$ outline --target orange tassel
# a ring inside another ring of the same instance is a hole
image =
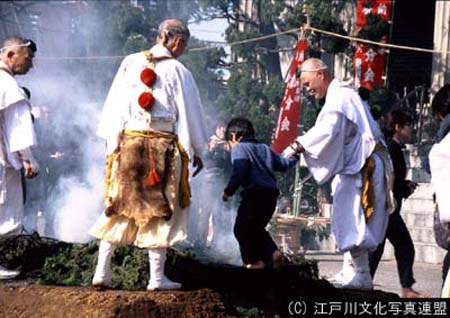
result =
[[[153,168],[149,173],[146,178],[145,183],[146,185],[150,187],[160,182],[161,178],[160,178],[159,174],[156,169]]]

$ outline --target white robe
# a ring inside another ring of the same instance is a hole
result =
[[[447,134],[440,142],[434,145],[430,151],[429,156],[431,175],[431,182],[436,194],[436,200],[438,204],[441,223],[450,223],[450,193],[448,183],[450,179],[450,134]]]
[[[97,133],[101,137],[107,141],[107,151],[110,155],[117,147],[119,134],[123,129],[132,130],[147,130],[158,127],[171,127],[192,160],[192,155],[201,156],[207,148],[208,138],[205,123],[204,113],[197,86],[190,71],[181,63],[173,58],[157,61],[155,67],[156,81],[153,87],[153,94],[155,98],[155,103],[149,112],[142,109],[137,102],[140,94],[144,92],[146,87],[140,80],[141,71],[147,67],[148,63],[145,55],[141,52],[127,56],[122,63],[113,82],[107,97]],[[172,218],[168,221],[158,218],[153,218],[146,227],[139,230],[126,218],[122,216],[113,216],[109,218],[102,214],[89,233],[96,237],[114,243],[133,243],[139,247],[148,248],[167,247],[187,238],[188,208],[182,210],[174,198],[168,198],[175,205]],[[150,50],[155,57],[172,55],[164,46],[156,45]],[[178,161],[177,169],[180,169]]]
[[[330,84],[327,91],[326,102],[318,116],[316,123],[307,133],[297,138],[298,142],[305,148],[303,155],[310,171],[317,182],[322,184],[332,178],[333,204],[332,229],[339,251],[346,251],[357,247],[372,250],[382,241],[385,235],[389,217],[387,209],[387,196],[383,162],[378,155],[374,155],[376,166],[372,179],[375,192],[375,212],[367,223],[361,204],[361,194],[362,180],[360,172],[368,157],[373,153],[375,146],[378,142],[384,142],[381,132],[370,114],[367,106],[353,89],[343,86],[338,80],[333,80]]]
[[[146,87],[140,79],[140,72],[147,67],[148,63],[144,54],[140,52],[127,56],[123,61],[115,77],[105,102],[104,107],[97,134],[107,141],[108,153],[112,153],[117,146],[117,139],[122,129],[135,130],[146,130],[155,122],[161,122],[173,125],[183,147],[187,150],[191,159],[194,154],[200,157],[206,149],[208,140],[208,135],[206,130],[204,113],[197,86],[191,73],[184,65],[174,58],[162,60],[156,63],[155,70],[157,78],[153,88],[153,94],[156,100],[150,112],[143,110],[137,103],[139,95],[144,92]],[[151,50],[154,56],[170,56],[171,54],[164,46],[156,45]]]
[[[37,164],[33,157],[31,148],[37,144],[36,137],[30,111],[31,107],[22,88],[20,87],[14,77],[4,70],[0,70],[0,114],[1,136],[5,153],[5,157],[0,159],[0,235],[14,234],[21,230],[22,219],[23,215],[23,196],[21,178],[19,170],[22,168],[22,159],[26,159],[31,160],[33,167],[37,169]],[[6,67],[3,63],[1,67]]]

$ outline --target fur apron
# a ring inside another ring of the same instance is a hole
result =
[[[152,217],[162,217],[168,220],[172,215],[174,209],[170,205],[166,195],[167,188],[176,188],[169,184],[174,174],[174,159],[175,146],[186,160],[187,156],[177,143],[176,135],[151,131],[149,132],[126,131],[121,135],[120,145],[117,152],[113,154],[110,171],[108,166],[106,178],[106,199],[105,214],[109,216],[117,214],[125,216],[134,220],[138,226],[145,225]],[[189,198],[186,203],[186,196],[190,197],[189,183],[183,184],[187,177],[186,169],[182,169],[180,192],[180,206],[183,208],[189,205]],[[187,163],[184,159],[183,164],[187,169]]]
[[[105,211],[90,231],[92,236],[114,243],[134,244],[141,247],[164,247],[171,246],[175,242],[185,238],[185,229],[187,221],[187,207],[190,201],[190,192],[188,180],[188,156],[179,143],[175,134],[156,131],[124,131],[120,138],[120,145],[116,151],[108,157],[105,190]]]

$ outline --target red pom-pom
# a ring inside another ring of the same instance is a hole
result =
[[[140,77],[143,83],[148,86],[150,87],[151,86],[155,83],[156,78],[156,74],[155,73],[152,69],[148,68],[145,68],[141,73]]]
[[[139,96],[138,101],[139,105],[144,109],[148,111],[153,105],[155,101],[155,99],[153,95],[149,92],[144,92]]]

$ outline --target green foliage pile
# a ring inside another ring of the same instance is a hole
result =
[[[38,275],[40,270],[44,265],[47,257],[58,253],[69,246],[68,244],[48,239],[43,239],[36,232],[30,235],[6,236],[0,237],[0,265],[10,269],[19,269],[22,273],[23,276],[34,277]]]
[[[87,244],[70,244],[46,238],[42,238],[36,233],[32,234],[4,237],[0,239],[0,264],[11,269],[20,268],[22,278],[29,278],[39,284],[52,285],[79,286],[90,286],[98,254],[98,243],[94,241]],[[111,269],[113,285],[117,288],[131,290],[145,289],[149,279],[148,255],[146,251],[132,246],[118,246],[113,257]]]
[[[121,289],[134,290],[145,290],[149,279],[149,267],[148,254],[147,250],[142,249],[132,246],[119,246],[116,250],[112,262],[112,278],[113,286]]]
[[[42,268],[40,278],[38,284],[55,285],[82,286],[90,286],[97,261],[98,251],[98,246],[97,242],[92,242],[84,245],[74,244],[60,250],[59,253],[47,258],[44,267]],[[133,246],[118,246],[115,251],[112,261],[111,268],[111,276],[114,288],[129,290],[141,290],[145,289],[148,282],[149,276],[148,254],[146,251]]]
[[[4,237],[0,238],[0,265],[13,269],[17,268],[21,270],[21,277],[29,279],[39,284],[48,285],[79,286],[90,286],[97,262],[98,252],[98,244],[96,240],[86,244],[71,244],[47,238],[42,238],[36,233],[32,234]],[[149,278],[149,263],[147,250],[131,246],[119,245],[115,250],[111,266],[111,275],[113,287],[126,290],[142,290],[146,288]],[[170,248],[167,257],[166,265],[173,266],[181,254]],[[183,257],[192,257],[193,253],[184,253]]]
[[[43,267],[41,270],[37,284],[52,285],[79,286],[89,286],[93,275],[95,262],[95,257],[98,247],[96,243],[91,243],[86,245],[76,244],[68,244],[64,247],[58,250],[58,252],[48,257],[47,258]]]

